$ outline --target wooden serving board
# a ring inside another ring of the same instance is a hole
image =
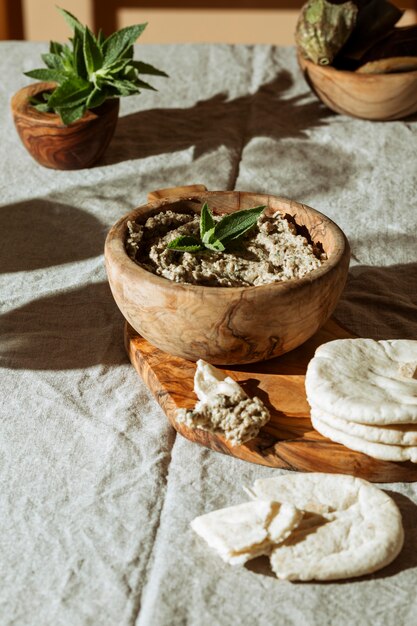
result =
[[[304,383],[307,365],[319,345],[331,340],[354,336],[331,318],[311,339],[295,350],[271,360],[242,366],[235,366],[223,370],[241,384],[248,395],[258,395],[271,411],[271,419],[261,430],[258,437],[241,446],[233,446],[220,436],[201,430],[193,430],[175,421],[177,408],[193,408],[197,399],[193,389],[195,363],[162,352],[136,333],[128,323],[125,327],[125,346],[132,364],[154,395],[173,426],[180,434],[192,441],[216,451],[253,463],[290,470],[351,474],[375,482],[417,481],[417,465],[410,462],[387,462],[377,460],[326,439],[312,428],[310,417],[310,412],[306,397]]]

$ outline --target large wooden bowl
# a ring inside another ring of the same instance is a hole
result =
[[[111,228],[105,243],[105,260],[109,282],[115,301],[126,319],[136,331],[152,344],[167,353],[194,361],[200,358],[215,364],[243,364],[269,359],[292,350],[307,340],[322,326],[332,313],[343,289],[347,275],[349,262],[349,245],[342,231],[329,218],[309,207],[287,199],[269,195],[231,191],[208,191],[201,185],[188,188],[169,190],[150,195],[154,199],[123,217]],[[293,216],[298,224],[307,227],[313,240],[322,243],[328,258],[322,266],[300,279],[253,287],[210,287],[177,283],[155,275],[139,266],[128,257],[125,248],[128,220],[142,220],[162,210],[180,210],[186,208],[199,212],[205,200],[216,213],[227,213],[264,204],[269,215],[276,211]]]
[[[42,82],[30,85],[21,89],[12,97],[11,108],[16,128],[23,144],[33,158],[45,167],[63,170],[72,170],[90,167],[103,155],[114,133],[117,124],[119,108],[119,99],[108,100],[95,109],[87,111],[81,119],[66,126],[58,115],[54,113],[42,113],[36,110],[29,102],[30,98],[56,87],[55,83]]]
[[[304,58],[299,53],[298,58],[300,66],[309,85],[319,98],[333,111],[359,118],[374,120],[391,120],[403,118],[417,112],[417,71],[410,71],[386,74],[363,74],[355,72],[338,70],[330,66],[320,66]]]

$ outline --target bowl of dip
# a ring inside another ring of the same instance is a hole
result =
[[[108,278],[114,299],[125,318],[136,331],[153,345],[167,353],[194,361],[202,359],[214,364],[242,364],[270,359],[296,348],[312,336],[328,320],[336,305],[346,282],[350,254],[347,239],[339,227],[323,214],[303,204],[273,195],[234,191],[208,191],[200,185],[151,192],[148,202],[119,219],[109,231],[105,245],[105,259]],[[253,231],[246,235],[242,251],[223,253],[207,250],[194,254],[167,249],[167,243],[179,235],[196,234],[202,205],[207,202],[217,220],[225,214],[262,205],[266,207]]]

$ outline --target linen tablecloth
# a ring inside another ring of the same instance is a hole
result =
[[[148,190],[203,182],[210,189],[239,189],[283,195],[311,205],[334,219],[347,234],[353,251],[349,281],[335,316],[361,337],[417,339],[417,117],[391,122],[360,121],[331,113],[311,93],[298,68],[293,49],[262,46],[192,45],[138,47],[136,56],[169,72],[170,79],[154,79],[160,90],[124,99],[116,134],[101,163],[90,169],[70,173],[41,168],[21,146],[9,112],[10,96],[29,81],[21,72],[37,67],[47,44],[1,43],[0,48],[1,329],[0,532],[0,624],[17,626],[117,626],[342,625],[415,625],[417,605],[417,490],[414,484],[386,484],[402,511],[406,535],[405,547],[397,561],[377,574],[360,579],[327,584],[282,582],[252,567],[233,568],[221,562],[189,528],[189,521],[199,514],[246,500],[241,486],[281,472],[253,465],[202,448],[175,434],[163,413],[127,360],[122,341],[123,320],[109,292],[103,262],[105,232],[119,217],[146,200]]]

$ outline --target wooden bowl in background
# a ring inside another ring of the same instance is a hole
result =
[[[94,164],[104,153],[112,137],[117,124],[119,108],[119,99],[106,100],[100,107],[87,111],[81,119],[67,126],[63,124],[59,116],[54,113],[41,113],[28,103],[30,98],[42,92],[50,90],[56,87],[55,83],[44,82],[30,85],[19,90],[13,97],[11,101],[12,112],[16,128],[23,144],[33,158],[45,167],[64,170],[70,170],[86,168]]]
[[[120,219],[109,232],[105,246],[105,259],[108,278],[115,301],[126,319],[136,331],[152,344],[167,353],[194,361],[200,358],[215,364],[240,364],[266,360],[292,350],[310,338],[325,322],[334,310],[345,284],[349,262],[349,245],[342,231],[329,218],[309,207],[287,199],[269,195],[231,191],[208,191],[201,185],[161,191],[150,195],[152,201],[136,209]],[[268,205],[266,211],[271,214],[277,211],[293,216],[298,224],[306,226],[314,242],[321,242],[328,257],[322,266],[300,279],[252,287],[211,287],[177,283],[153,274],[133,262],[126,253],[127,221],[142,220],[165,209],[180,210],[185,207],[199,213],[205,200],[216,213],[227,213],[259,205]]]
[[[335,112],[369,120],[391,120],[403,118],[417,112],[417,71],[412,71],[384,74],[363,74],[356,72],[338,70],[334,67],[317,65],[298,54],[298,62],[308,83],[320,100]]]

